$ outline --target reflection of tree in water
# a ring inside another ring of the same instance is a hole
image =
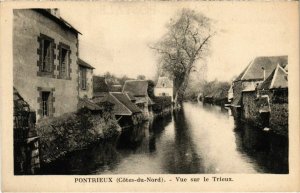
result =
[[[109,170],[115,166],[120,160],[119,153],[116,151],[115,144],[111,142],[100,142],[92,145],[87,149],[73,152],[61,158],[50,164],[45,166],[42,172],[44,174],[83,174],[92,174],[98,172],[102,172],[97,170],[101,169],[102,171]]]
[[[156,150],[156,140],[158,140],[163,132],[165,128],[172,120],[172,115],[170,114],[163,117],[158,117],[154,119],[149,127],[149,138],[150,136],[149,143],[149,151],[151,152],[155,152]]]
[[[192,137],[187,124],[184,113],[183,109],[178,112],[174,113],[174,120],[175,138],[168,148],[165,154],[164,167],[169,173],[203,173],[203,167],[201,163],[201,159],[197,153],[195,149],[195,145],[192,140]]]

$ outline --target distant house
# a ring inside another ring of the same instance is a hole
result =
[[[172,102],[173,100],[173,84],[172,79],[171,81],[168,77],[164,77],[160,76],[158,79],[157,83],[154,89],[154,95],[157,96],[171,96],[172,98]]]
[[[78,57],[79,73],[79,87],[78,85],[79,93],[79,97],[82,98],[86,98],[91,99],[93,96],[93,71],[94,67],[89,64],[81,59],[79,58]]]
[[[250,63],[242,73],[233,81],[232,86],[233,94],[233,98],[231,106],[232,106],[232,111],[235,118],[239,119],[241,115],[241,110],[242,94],[243,90],[244,92],[252,90],[255,88],[267,78],[275,69],[277,65],[282,66],[280,67],[285,68],[288,62],[288,57],[286,56],[261,56],[263,57],[258,57],[256,58],[252,61]]]
[[[78,67],[77,63],[78,59],[78,35],[80,32],[67,22],[61,18],[58,9],[13,9],[13,16],[13,85],[37,114],[37,120],[47,117],[59,116],[65,113],[76,111],[78,102]]]
[[[100,97],[104,96],[109,92],[109,88],[107,83],[105,79],[105,77],[95,76],[93,76],[93,95],[94,99],[96,97]]]
[[[145,80],[127,80],[124,85],[123,90],[124,93],[129,93],[133,96],[134,96],[136,100],[135,103],[142,111],[146,119],[148,119],[151,114],[151,106],[153,103],[149,97],[147,92],[148,86],[148,82]]]

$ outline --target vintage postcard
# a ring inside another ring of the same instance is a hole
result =
[[[299,116],[299,20],[298,1],[116,1],[31,1],[25,2],[1,2],[1,86],[1,103],[2,187],[5,192],[49,191],[54,192],[71,191],[75,192],[130,191],[190,192],[219,191],[300,191]]]

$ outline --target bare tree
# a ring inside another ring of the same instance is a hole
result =
[[[174,80],[175,94],[175,106],[178,108],[183,100],[183,98],[189,79],[190,73],[196,68],[195,64],[200,60],[205,58],[208,53],[211,38],[216,34],[211,30],[211,20],[205,16],[192,10],[188,9],[182,9],[175,19],[171,19],[167,26],[168,32],[155,44],[151,48],[156,50],[159,54],[159,60],[161,64],[162,69],[172,76]]]

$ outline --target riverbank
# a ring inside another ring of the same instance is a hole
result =
[[[236,130],[234,124],[233,117],[229,115],[218,106],[210,105],[203,105],[195,103],[184,103],[182,109],[178,111],[174,111],[170,116],[158,117],[151,121],[147,121],[138,127],[126,128],[114,144],[105,140],[92,145],[87,149],[76,151],[58,159],[58,160],[49,165],[48,172],[42,174],[63,174],[84,175],[91,174],[95,175],[100,174],[157,174],[220,173],[288,173],[288,166],[286,162],[288,155],[281,154],[287,147],[276,136],[270,135],[266,138],[266,133],[249,125],[239,125],[240,129]],[[235,162],[231,162],[234,158]]]
[[[90,111],[86,110],[82,110],[75,113],[69,113],[59,117],[48,119],[43,119],[42,121],[38,122],[36,128],[38,136],[40,136],[40,158],[42,163],[49,163],[71,152],[83,149],[98,141],[107,139],[114,138],[120,134],[121,129],[116,120],[111,112],[107,111],[103,111],[100,113],[94,113]]]

